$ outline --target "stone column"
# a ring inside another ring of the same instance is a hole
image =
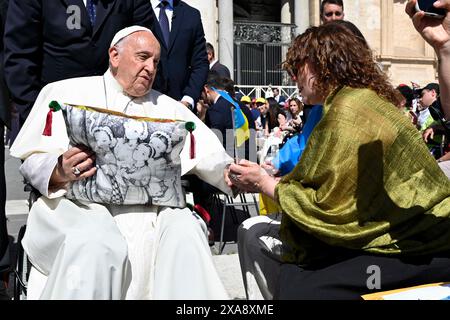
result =
[[[391,72],[393,53],[393,34],[394,30],[393,19],[393,2],[389,1],[381,1],[381,52],[379,65],[382,69],[390,78]]]
[[[221,63],[228,67],[233,78],[234,73],[233,48],[234,43],[233,42],[234,35],[233,20],[233,0],[218,0],[219,26],[218,30],[219,46],[219,50],[215,50],[219,53],[218,57]]]
[[[282,44],[281,51],[281,58],[283,62],[285,60],[288,48],[292,41],[291,36],[291,27],[289,26],[292,22],[293,1],[289,0],[281,0],[281,23],[287,25],[281,27],[281,40]],[[282,84],[287,86],[289,83],[289,77],[287,73],[283,73]],[[285,94],[282,91],[281,94]]]
[[[292,9],[291,5],[292,5],[291,0],[282,0],[281,3],[281,23],[290,24],[291,22],[291,9]]]
[[[393,13],[394,9],[392,1],[381,1],[381,55],[384,56],[392,57],[393,53],[393,38],[394,28],[393,21],[394,23]]]
[[[281,9],[281,23],[283,24],[290,25],[291,23],[291,1],[289,0],[282,0]],[[281,29],[281,42],[284,43],[288,43],[288,45],[291,41],[291,30],[290,26],[283,26]]]
[[[204,0],[188,0],[189,5],[195,8],[200,11],[202,22],[203,27],[205,34],[206,41],[209,42],[216,48],[218,47],[217,38],[217,9],[216,2],[211,0],[206,1]]]
[[[309,1],[311,0],[295,0],[294,7],[294,22],[296,26],[295,33],[295,35],[298,35],[304,32],[310,25],[310,10]]]

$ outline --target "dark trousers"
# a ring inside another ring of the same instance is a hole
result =
[[[383,256],[368,254],[361,251],[348,250],[343,248],[323,246],[321,253],[327,252],[321,260],[316,259],[314,265],[304,266],[282,262],[281,256],[283,251],[288,249],[280,243],[280,225],[277,221],[279,217],[273,215],[253,217],[246,222],[246,226],[240,225],[238,232],[238,250],[245,286],[248,294],[248,281],[252,277],[247,277],[247,273],[253,275],[262,295],[266,299],[293,300],[360,300],[362,295],[432,283],[450,281],[450,252],[441,253],[430,256],[413,257]],[[267,241],[271,238],[278,241]]]
[[[437,255],[433,257],[407,258],[391,257],[368,255],[360,255],[314,270],[305,269],[293,264],[282,264],[280,269],[279,286],[275,299],[324,300],[362,299],[361,295],[432,283],[450,281],[450,257],[446,255]]]

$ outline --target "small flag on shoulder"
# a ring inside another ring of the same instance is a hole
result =
[[[241,109],[237,101],[232,98],[227,91],[211,88],[216,92],[222,97],[232,104],[234,108],[233,107],[234,113],[234,123],[235,129],[234,127],[236,138],[236,145],[239,147],[247,140],[250,138],[250,133],[249,126],[247,118]]]

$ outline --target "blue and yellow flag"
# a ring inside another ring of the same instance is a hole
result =
[[[232,104],[234,107],[234,121],[236,141],[236,145],[239,147],[247,140],[249,139],[250,135],[248,120],[247,118],[241,109],[237,101],[232,98],[227,91],[211,88],[216,92],[222,97]]]
[[[308,139],[316,125],[321,120],[323,111],[323,107],[320,105],[314,105],[309,114],[306,122],[301,133],[296,135],[288,140],[279,151],[276,155],[272,162],[275,168],[276,168],[280,171],[281,175],[285,175],[292,171],[297,164],[303,152],[306,147]]]

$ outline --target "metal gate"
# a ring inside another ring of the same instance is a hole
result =
[[[288,24],[262,23],[234,22],[234,78],[236,83],[240,85],[261,85],[288,86],[293,84],[287,74],[281,68],[282,62],[284,61],[287,50],[290,45],[293,38],[295,25]]]

